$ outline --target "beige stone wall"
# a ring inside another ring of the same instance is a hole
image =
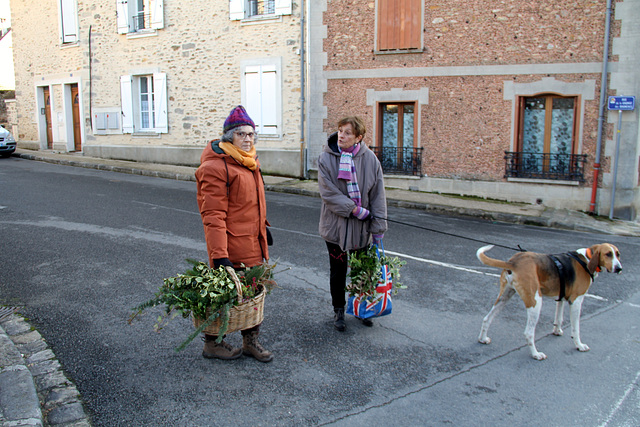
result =
[[[179,146],[201,146],[208,140],[219,136],[223,121],[234,106],[241,103],[241,61],[257,58],[280,57],[282,62],[282,138],[262,138],[261,147],[289,150],[299,150],[300,120],[300,30],[298,5],[294,2],[293,15],[251,23],[229,20],[229,1],[197,2],[164,0],[164,28],[146,37],[133,37],[117,33],[115,0],[78,0],[79,43],[74,46],[61,48],[58,37],[58,12],[55,0],[41,0],[35,8],[32,2],[12,0],[12,22],[14,30],[16,85],[20,139],[37,141],[42,138],[38,128],[35,95],[37,85],[47,82],[54,88],[54,108],[59,112],[62,106],[62,84],[77,80],[80,84],[84,121],[84,145]],[[143,70],[155,71],[167,74],[168,115],[169,133],[150,138],[122,134],[118,135],[95,135],[91,127],[90,112],[106,108],[120,110],[120,76],[137,72]],[[64,146],[64,132],[60,130],[58,145]]]

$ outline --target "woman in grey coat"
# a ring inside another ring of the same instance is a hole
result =
[[[330,286],[334,315],[334,325],[338,331],[344,331],[346,327],[344,316],[346,278],[348,267],[348,252],[365,249],[373,242],[379,242],[387,228],[386,200],[382,168],[375,154],[362,141],[366,131],[363,121],[358,117],[346,117],[338,122],[338,132],[331,135],[318,160],[318,182],[322,203],[319,228],[320,235],[326,242],[330,259]],[[366,326],[372,326],[371,319],[361,320]]]

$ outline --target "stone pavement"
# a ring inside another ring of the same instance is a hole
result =
[[[6,314],[7,308],[0,307],[0,423],[4,426],[90,426],[90,418],[85,412],[79,395],[74,385],[67,379],[54,355],[38,332],[32,329],[26,321],[12,311]],[[476,217],[497,221],[626,236],[640,236],[640,223],[592,216],[582,212],[550,208],[540,205],[509,203],[451,196],[392,188],[387,188],[388,205],[453,215]],[[179,180],[194,181],[194,167],[142,163],[86,157],[79,153],[66,153],[17,149],[13,156],[31,160],[110,171]],[[268,191],[276,191],[318,197],[317,181],[264,175],[265,186]]]
[[[390,206],[406,207],[439,213],[477,217],[498,221],[582,231],[589,231],[607,234],[630,236],[640,236],[640,223],[592,216],[583,212],[549,208],[542,205],[536,205],[485,200],[477,198],[449,196],[438,194],[392,188],[387,188],[387,199]],[[35,151],[18,148],[13,155],[21,158],[80,167],[180,180],[195,181],[194,167],[147,163],[86,157],[79,153],[63,153],[51,151]],[[268,191],[277,191],[319,197],[317,181],[274,176],[264,176],[265,186]]]
[[[35,330],[21,317],[13,312],[12,308],[0,307],[0,425],[5,426],[90,426],[90,420],[84,409],[77,389],[66,377],[59,363],[41,335]]]

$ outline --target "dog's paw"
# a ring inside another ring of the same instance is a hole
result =
[[[579,343],[581,344],[577,345],[577,350],[581,352],[586,352],[590,350],[589,346],[585,345],[587,344]]]
[[[558,326],[554,326],[554,328],[552,334],[558,336],[562,336],[563,334],[564,333],[562,328]]]
[[[542,353],[543,352],[538,352],[534,354],[532,354],[532,358],[533,358],[536,360],[544,360],[547,358],[546,354]]]
[[[478,340],[479,343],[485,344],[489,344],[491,343],[491,339],[488,337],[479,337]]]

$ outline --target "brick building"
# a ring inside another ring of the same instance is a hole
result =
[[[65,151],[79,151],[91,156],[192,165],[197,164],[204,143],[220,135],[223,121],[234,106],[243,103],[257,124],[260,135],[258,148],[265,171],[296,176],[300,174],[301,70],[300,8],[291,0],[243,0],[192,2],[170,0],[11,0],[16,89],[17,131],[20,146]]]
[[[608,214],[611,205],[612,171],[618,112],[599,108],[606,95],[640,96],[640,33],[640,0],[546,0],[542,1],[424,0],[319,0],[309,4],[310,43],[309,166],[312,171],[319,152],[340,117],[355,114],[363,117],[369,131],[364,141],[375,148],[382,161],[387,185],[412,189],[486,197]],[[638,109],[622,113],[622,138],[616,178],[615,217],[636,220],[640,207]],[[593,200],[594,166],[599,155],[602,166]],[[607,72],[603,73],[603,57],[608,39]],[[606,34],[608,9],[611,13],[609,39]],[[601,85],[604,80],[606,90],[601,99]]]

